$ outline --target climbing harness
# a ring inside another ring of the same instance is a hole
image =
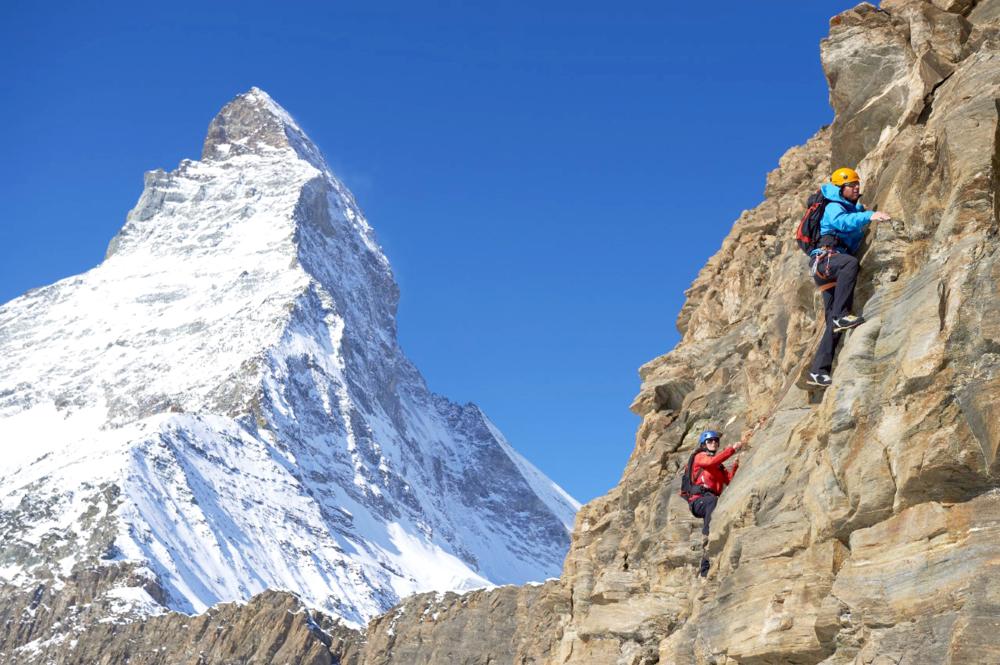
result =
[[[831,247],[824,247],[821,254],[815,256],[810,265],[810,272],[813,277],[826,283],[817,286],[817,289],[822,292],[835,288],[837,283],[836,279],[830,277],[830,263],[832,256],[837,252]]]

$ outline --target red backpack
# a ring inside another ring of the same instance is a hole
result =
[[[808,198],[806,204],[807,208],[796,228],[795,239],[800,249],[808,255],[817,247],[821,233],[821,223],[826,207],[831,201],[823,196],[819,189]]]

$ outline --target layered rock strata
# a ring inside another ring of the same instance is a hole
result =
[[[1000,2],[888,0],[878,7],[865,3],[834,18],[820,49],[836,120],[802,146],[789,150],[767,179],[764,203],[744,213],[690,288],[677,324],[684,337],[674,350],[641,368],[642,388],[631,408],[643,419],[620,485],[579,512],[563,575],[543,593],[552,599],[541,622],[511,600],[518,592],[507,590],[465,597],[466,613],[493,612],[495,631],[478,631],[456,644],[457,627],[471,620],[450,601],[418,603],[370,625],[362,664],[424,663],[445,643],[466,662],[617,665],[979,663],[1000,663],[1000,458],[1000,302],[997,298],[1000,171]],[[821,334],[822,307],[791,234],[806,198],[839,165],[856,165],[864,180],[865,201],[895,219],[869,229],[855,306],[869,320],[842,343],[833,388],[814,396],[798,386]],[[700,525],[678,496],[679,470],[703,428],[722,429],[728,442],[762,418],[736,479],[718,503],[708,550],[714,566],[706,582],[694,575],[701,552]],[[391,634],[413,636],[405,652],[394,645]]]

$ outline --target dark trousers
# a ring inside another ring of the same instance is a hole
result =
[[[717,503],[718,497],[711,494],[703,494],[690,503],[690,507],[693,514],[697,517],[703,518],[704,522],[702,532],[706,539],[709,533],[711,517]],[[709,567],[709,562],[705,551],[703,549],[703,556],[700,567],[700,574],[703,578],[707,574]]]
[[[836,287],[822,291],[825,313],[825,331],[811,366],[810,372],[830,374],[836,348],[843,333],[833,333],[834,320],[849,314],[853,303],[853,296],[859,270],[858,260],[851,255],[837,253],[817,257],[812,260],[819,263],[814,274],[814,281],[819,288],[836,281]]]

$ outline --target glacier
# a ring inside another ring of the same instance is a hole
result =
[[[0,585],[60,584],[78,570],[112,566],[128,568],[104,594],[121,613],[200,612],[219,602],[245,599],[265,589],[283,589],[357,627],[410,594],[541,580],[559,574],[578,503],[513,449],[495,425],[474,404],[458,405],[432,392],[398,345],[395,318],[399,292],[389,263],[351,193],[334,175],[321,153],[290,115],[260,89],[254,88],[228,103],[210,124],[200,160],[183,160],[176,170],[147,172],[143,192],[101,264],[86,273],[34,290],[0,307]]]

